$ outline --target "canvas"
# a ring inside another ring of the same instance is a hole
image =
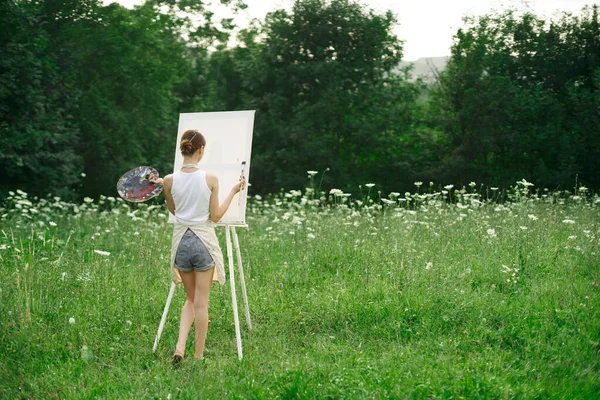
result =
[[[245,225],[247,190],[249,181],[251,151],[255,110],[243,111],[192,113],[180,113],[178,133],[175,143],[175,152],[174,171],[180,169],[183,163],[183,157],[180,152],[179,145],[183,133],[189,129],[196,129],[205,136],[206,142],[205,153],[199,165],[201,169],[217,175],[219,179],[219,198],[220,202],[227,196],[233,186],[238,183],[242,169],[247,183],[245,189],[236,194],[228,210],[219,223],[227,225]],[[174,223],[175,219],[173,215],[169,214],[169,222]]]

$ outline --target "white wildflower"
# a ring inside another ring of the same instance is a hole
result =
[[[427,262],[426,265],[426,270],[432,269],[431,268],[433,265],[433,263],[431,262]]]
[[[450,184],[443,187],[445,188],[445,189],[449,191],[450,190],[454,187],[452,184]]]
[[[573,240],[576,239],[577,236],[572,235],[568,237],[569,240]]]
[[[310,232],[307,236],[308,239],[312,239],[311,240],[316,238],[317,237],[313,234],[311,233]]]
[[[519,181],[516,183],[523,185],[525,187],[534,186],[534,184],[529,182],[524,179],[521,180],[523,181]]]
[[[375,186],[375,184],[373,183],[368,183],[364,185],[368,188],[371,188]]]
[[[498,187],[491,187],[490,189],[493,191],[497,191],[498,189]]]
[[[49,221],[49,225],[54,227],[58,225],[55,223],[56,222],[51,221]]]
[[[414,182],[414,185],[418,187],[419,187],[424,183],[420,181],[416,182]]]
[[[528,218],[531,220],[535,221],[538,220],[538,217],[532,214],[528,214]]]
[[[575,224],[575,221],[570,219],[566,219],[562,221],[563,223],[570,224]]]
[[[310,170],[312,171],[307,171],[307,172],[309,176],[313,176],[317,174],[318,172],[319,171],[314,171]]]
[[[496,237],[496,233],[495,229],[491,228],[487,229],[487,234],[491,237]]]
[[[88,197],[86,197],[82,200],[86,203],[93,203],[93,199]]]
[[[524,231],[528,230],[529,229],[525,226],[520,226],[520,229]]]
[[[86,176],[86,174],[82,172],[80,175],[81,175],[81,177],[85,178]]]
[[[94,250],[94,252],[100,255],[105,256],[110,256],[111,253],[106,251],[98,250]]]
[[[74,317],[70,317],[69,320],[69,322],[71,325],[75,324],[75,319]]]
[[[472,187],[476,186],[476,183],[472,181],[469,183],[470,188],[471,187]]]

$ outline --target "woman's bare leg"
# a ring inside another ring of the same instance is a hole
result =
[[[207,331],[208,325],[208,306],[209,294],[212,283],[214,268],[209,269],[211,270],[199,272],[195,272],[196,290],[194,296],[195,324],[195,354],[193,358],[202,359],[203,355]]]
[[[187,338],[191,325],[194,320],[194,299],[196,288],[195,280],[196,282],[195,271],[185,272],[179,271],[180,275],[182,279],[186,293],[186,300],[182,309],[180,323],[179,336],[176,348],[175,353],[183,355],[185,354],[185,350]]]

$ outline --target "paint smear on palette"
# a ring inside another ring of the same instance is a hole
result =
[[[163,185],[156,185],[149,180],[159,177],[157,170],[148,166],[140,166],[125,173],[119,180],[117,184],[117,190],[120,196],[125,200],[131,202],[143,202],[159,195],[163,189]]]

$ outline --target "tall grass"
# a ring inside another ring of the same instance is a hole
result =
[[[168,268],[171,231],[164,206],[142,204],[134,206],[113,198],[86,199],[83,204],[70,204],[55,198],[29,200],[27,194],[19,191],[8,198],[0,221],[0,398],[520,398],[595,398],[600,391],[600,304],[598,284],[600,280],[600,198],[578,187],[574,193],[537,191],[525,180],[505,192],[473,186],[460,189],[417,186],[417,193],[393,193],[384,198],[374,187],[364,187],[364,197],[355,200],[336,190],[325,194],[315,187],[252,200],[248,207],[248,230],[239,230],[253,327],[251,332],[242,324],[243,361],[237,359],[229,285],[214,285],[211,292],[206,362],[194,363],[192,335],[182,368],[175,372],[169,363],[177,339],[179,312],[184,300],[183,288],[178,287],[158,350],[152,354],[152,346],[171,280]]]

